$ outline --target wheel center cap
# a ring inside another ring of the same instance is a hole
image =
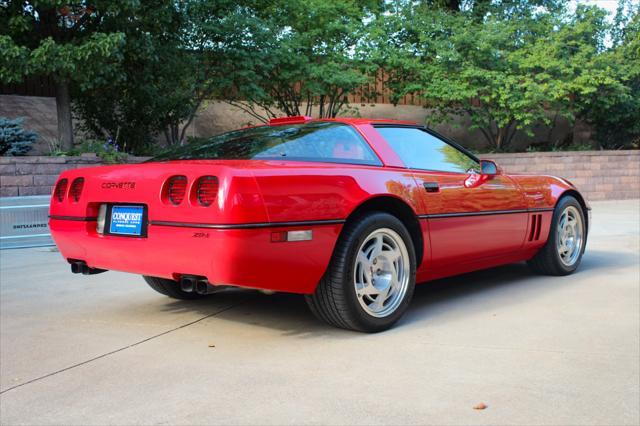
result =
[[[371,275],[374,280],[373,285],[379,290],[384,290],[391,285],[392,278],[392,274],[388,260],[382,255],[381,255],[373,259],[372,264],[370,268]]]

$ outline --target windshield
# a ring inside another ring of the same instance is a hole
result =
[[[261,126],[227,133],[182,146],[172,148],[154,157],[151,161],[203,159],[261,159],[322,162],[332,162],[371,165],[382,165],[369,146],[352,126],[340,123],[326,122],[313,122],[308,124],[281,126]]]

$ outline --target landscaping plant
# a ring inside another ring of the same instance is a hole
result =
[[[38,136],[35,132],[27,131],[23,129],[22,124],[24,120],[23,118],[9,119],[4,117],[0,117],[0,155],[7,156],[17,156],[24,155],[30,151]]]

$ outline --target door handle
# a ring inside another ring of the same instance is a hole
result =
[[[436,192],[439,192],[439,186],[437,182],[424,182],[423,185],[427,193],[428,192],[432,193]]]

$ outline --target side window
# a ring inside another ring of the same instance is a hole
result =
[[[384,137],[408,168],[439,171],[464,173],[471,168],[477,168],[478,164],[475,160],[455,147],[421,129],[406,127],[377,127],[376,130]]]

